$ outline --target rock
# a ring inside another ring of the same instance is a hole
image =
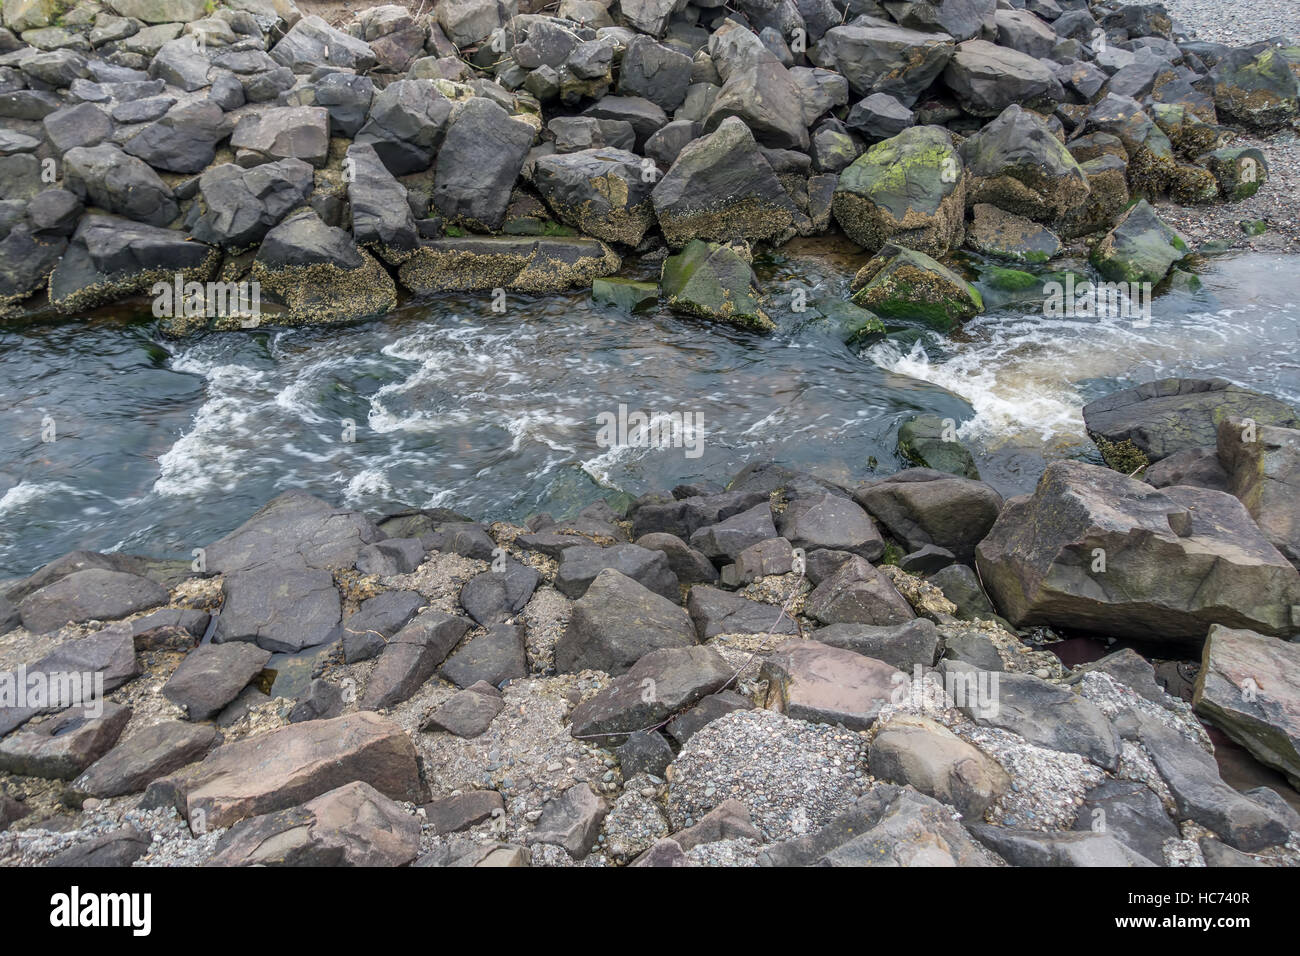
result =
[[[407,699],[434,675],[471,626],[469,619],[430,609],[418,616],[389,639],[371,673],[364,692],[358,704],[360,710],[375,710],[389,708]]]
[[[584,111],[581,115],[600,120],[626,122],[634,128],[636,150],[643,150],[646,142],[653,134],[667,124],[668,116],[658,105],[642,97],[606,95],[602,97]]]
[[[1168,840],[1182,838],[1179,829],[1169,818],[1158,796],[1146,784],[1120,780],[1108,780],[1088,791],[1073,830],[1109,834],[1156,865],[1164,865],[1163,843]]]
[[[1220,379],[1186,379],[1168,378],[1113,392],[1084,406],[1083,417],[1089,434],[1110,462],[1124,447],[1133,446],[1147,462],[1157,462],[1180,452],[1217,445],[1220,423],[1232,418],[1249,419],[1261,425],[1272,425],[1290,429],[1300,428],[1300,415],[1283,402]]]
[[[737,117],[728,117],[710,134],[685,145],[670,169],[653,189],[651,197],[658,223],[670,245],[680,247],[695,239],[729,241],[734,239],[767,240],[781,235],[794,223],[796,207],[757,145],[748,127]]]
[[[1211,837],[1204,836],[1197,842],[1207,867],[1260,867],[1266,865],[1259,862],[1253,857],[1232,848]]]
[[[612,568],[666,599],[677,603],[680,596],[677,578],[670,568],[667,557],[663,552],[650,550],[633,544],[619,544],[606,548],[583,546],[567,548],[562,552],[555,579],[555,588],[567,597],[579,599],[603,570]]]
[[[952,564],[929,575],[927,579],[929,583],[939,588],[947,599],[957,607],[956,617],[965,621],[997,619],[996,611],[986,595],[975,571],[969,566],[962,564]]]
[[[242,117],[231,135],[230,145],[245,162],[266,162],[289,158],[300,159],[316,167],[325,165],[329,146],[329,113],[324,107],[279,107]]]
[[[541,575],[534,569],[507,558],[503,570],[489,570],[470,579],[461,589],[460,600],[462,605],[478,624],[485,626],[508,621],[521,611],[535,590]]]
[[[194,772],[185,792],[186,815],[193,825],[197,814],[202,813],[205,828],[226,827],[248,817],[287,809],[356,780],[364,780],[389,799],[422,803],[426,798],[414,747],[408,735],[394,724],[370,712],[364,711],[338,718],[294,724],[223,745],[207,756]]]
[[[620,744],[622,736],[649,729],[723,688],[735,675],[735,670],[712,648],[692,646],[657,649],[643,655],[603,690],[574,708],[570,715],[571,733],[575,738],[595,738],[598,744]]]
[[[764,662],[762,678],[768,681],[767,707],[781,712],[792,718],[818,723],[841,724],[852,730],[867,730],[873,725],[881,708],[890,702],[897,688],[907,677],[889,664],[813,640],[796,639],[783,642]]]
[[[706,814],[693,826],[677,832],[673,838],[684,851],[698,846],[719,841],[748,839],[759,843],[763,842],[763,835],[754,827],[748,807],[739,800],[729,799],[722,802]]]
[[[66,314],[78,313],[105,303],[146,292],[157,282],[173,283],[178,272],[185,281],[206,281],[219,262],[219,252],[203,244],[189,241],[183,232],[150,226],[114,216],[88,213],[81,220],[64,256],[49,278],[49,300],[57,310]]]
[[[1064,92],[1059,82],[1045,63],[1028,55],[977,38],[960,43],[944,71],[944,80],[964,110],[978,116],[996,116],[1012,104],[1047,107],[1064,99]]]
[[[623,54],[617,90],[618,94],[646,98],[666,111],[676,110],[684,101],[691,74],[691,61],[688,56],[670,47],[656,42],[648,36],[638,35],[629,42]]]
[[[1242,502],[1265,536],[1293,565],[1300,567],[1300,465],[1300,429],[1274,427],[1231,418],[1220,420],[1218,428],[1218,457],[1229,477],[1226,489]]]
[[[952,36],[942,32],[924,32],[887,24],[883,21],[873,21],[867,24],[836,26],[828,30],[816,47],[816,63],[844,75],[856,96],[864,97],[877,92],[892,95],[909,109],[946,67],[955,50]]]
[[[672,748],[667,739],[657,731],[636,731],[628,736],[627,741],[616,750],[623,778],[627,780],[640,773],[646,773],[662,779],[674,755]]]
[[[210,81],[211,63],[205,51],[199,48],[193,37],[180,37],[171,35],[171,28],[162,27],[168,32],[156,35],[158,50],[154,51],[151,44],[145,55],[152,54],[148,69],[148,76],[163,81],[186,92],[195,92],[208,86]],[[146,34],[142,30],[128,42],[144,45],[148,42],[142,38]]]
[[[288,158],[245,169],[230,163],[220,164],[205,171],[199,179],[200,200],[196,205],[190,230],[195,239],[228,249],[241,250],[254,246],[291,210],[305,202],[313,189],[313,168],[301,159]]]
[[[678,5],[677,0],[627,0],[626,4],[620,1],[620,9],[628,24],[637,31],[655,37],[662,36],[674,11]]]
[[[313,82],[306,100],[292,105],[317,106],[326,108],[329,114],[331,130],[338,135],[355,138],[367,121],[375,94],[374,85],[369,77],[339,72],[328,74]],[[398,86],[399,81],[386,87],[384,92]],[[397,99],[396,90],[390,100]]]
[[[633,535],[637,537],[650,533],[670,533],[687,540],[697,529],[718,523],[768,500],[769,496],[766,490],[743,490],[702,495],[691,495],[679,500],[643,503],[631,516],[633,520]]]
[[[434,12],[439,25],[453,44],[459,47],[468,46],[486,38],[517,13],[517,4],[511,0],[504,2],[497,0],[441,0],[436,5]]]
[[[978,672],[991,674],[1005,671],[1006,667],[996,646],[988,635],[980,630],[965,628],[954,630],[945,627],[944,640],[943,666],[947,669],[949,662],[971,665]],[[957,673],[964,673],[963,669],[957,669]]]
[[[6,793],[0,793],[0,832],[8,829],[10,825],[32,812],[24,802],[12,798]]]
[[[1168,787],[1175,801],[1179,818],[1192,820],[1211,830],[1230,846],[1245,852],[1251,852],[1279,844],[1288,839],[1288,826],[1280,813],[1237,792],[1221,779],[1213,757],[1178,732],[1152,720],[1143,720],[1140,726],[1139,738]]]
[[[462,688],[467,688],[479,682],[499,686],[510,680],[525,676],[528,671],[525,647],[525,630],[521,625],[495,624],[484,635],[474,638],[451,654],[441,668],[441,676]]]
[[[129,867],[150,849],[150,840],[148,835],[129,825],[111,831],[84,843],[77,844],[54,855],[43,865],[51,867],[102,868],[113,867]]]
[[[1212,625],[1205,643],[1193,701],[1196,711],[1265,764],[1281,771],[1292,781],[1300,781],[1300,707],[1297,702],[1297,690],[1300,686],[1300,644],[1286,642],[1245,630]]]
[[[390,538],[364,547],[358,557],[356,569],[363,574],[385,577],[412,573],[418,569],[425,559],[425,549],[418,538]]]
[[[108,114],[94,104],[86,102],[60,109],[46,115],[42,121],[46,137],[58,156],[74,148],[92,146],[109,138],[113,131],[113,124]]]
[[[353,567],[363,546],[383,539],[383,534],[361,513],[335,507],[300,490],[292,490],[277,496],[231,533],[208,546],[205,555],[208,572],[225,573],[254,569],[262,565],[282,563],[297,557],[309,567],[324,569],[345,569]]]
[[[1109,834],[1089,832],[1065,832],[1047,833],[1040,831],[1014,829],[980,823],[969,826],[970,832],[986,846],[1017,866],[1035,866],[1142,867],[1155,865],[1151,861]]]
[[[1222,493],[1182,486],[1158,490],[1112,471],[1079,462],[1051,462],[1033,494],[1011,500],[977,550],[980,575],[998,610],[1018,627],[1045,624],[1151,641],[1200,642],[1210,624],[1249,628],[1270,635],[1289,633],[1296,625],[1289,609],[1300,602],[1300,574],[1265,540],[1239,501]],[[1180,567],[1180,575],[1169,575],[1169,567]]]
[[[539,193],[560,220],[600,239],[636,246],[654,222],[654,212],[649,198],[656,178],[645,174],[641,158],[630,152],[606,147],[543,157],[536,162],[533,181]]]
[[[891,243],[886,244],[856,275],[853,281],[853,302],[882,317],[921,321],[941,330],[951,329],[966,319],[983,311],[983,301],[978,291],[954,272],[923,253]]]
[[[978,481],[980,476],[970,452],[956,437],[956,422],[933,415],[917,415],[900,424],[898,436],[898,451],[906,460],[919,467],[952,474]]]
[[[1085,202],[1090,194],[1089,180],[1074,157],[1038,116],[1013,102],[995,119],[965,141],[960,150],[967,174],[966,198],[967,204],[990,203],[1002,210],[1032,219],[1053,223]]]
[[[563,794],[546,805],[534,831],[525,837],[526,845],[542,843],[560,845],[575,859],[581,859],[591,852],[608,808],[587,784],[579,782],[565,790]]]
[[[996,7],[995,0],[889,0],[887,7],[892,17],[903,26],[927,32],[941,31],[950,34],[958,41],[969,39],[977,35],[994,15]]]
[[[1251,197],[1268,181],[1268,165],[1263,153],[1255,147],[1225,147],[1211,151],[1197,158],[1197,163],[1208,168],[1218,182],[1221,196],[1228,202],[1238,202]]]
[[[695,628],[685,610],[611,568],[600,572],[582,597],[574,604],[569,625],[555,647],[556,668],[563,674],[590,668],[613,674],[621,674],[648,652],[661,648],[685,648],[695,644]]]
[[[1021,262],[1039,263],[1046,262],[1060,254],[1062,247],[1059,237],[1046,228],[1025,217],[1006,212],[988,203],[976,203],[973,207],[974,219],[966,231],[966,245],[979,252]]]
[[[251,275],[272,298],[285,304],[289,311],[279,319],[292,325],[343,321],[381,314],[396,307],[396,286],[386,270],[368,253],[360,249],[347,231],[325,224],[313,209],[306,209],[292,215],[268,232],[255,258]]]
[[[696,705],[670,721],[664,728],[667,735],[683,746],[693,735],[713,721],[736,710],[749,710],[754,706],[749,699],[738,693],[730,690],[724,690],[705,697]]]
[[[330,572],[302,566],[287,559],[280,563],[227,573],[222,582],[223,607],[214,637],[215,642],[245,641],[274,652],[293,652],[328,642],[340,621],[341,601]]]
[[[428,823],[438,835],[462,832],[504,813],[504,802],[500,793],[490,790],[471,790],[436,800],[423,806]]]
[[[717,580],[718,573],[706,556],[688,545],[679,537],[673,534],[658,532],[641,535],[634,544],[645,549],[660,551],[666,555],[670,569],[680,584],[711,583]]]
[[[757,280],[749,263],[729,246],[691,240],[680,253],[664,260],[660,278],[662,290],[672,310],[759,331],[768,331],[776,327],[760,306],[760,294]]]
[[[869,764],[873,777],[899,785],[909,784],[925,794],[953,806],[967,819],[979,821],[992,803],[1001,797],[1011,785],[1011,778],[1000,765],[938,722],[922,716],[899,714],[891,717],[877,729],[869,754]]]
[[[432,713],[421,726],[421,730],[428,732],[445,731],[466,739],[478,736],[485,732],[504,706],[501,693],[492,685],[486,682],[479,682],[472,685],[454,695]]]
[[[345,704],[344,693],[338,685],[318,678],[313,680],[299,696],[289,715],[289,722],[294,723],[313,720],[327,719],[340,716]]]
[[[854,623],[881,626],[902,624],[916,617],[913,610],[887,577],[859,556],[853,556],[829,577],[822,581],[808,596],[804,613],[824,624]]]
[[[183,23],[201,19],[205,14],[205,3],[201,0],[115,0],[114,8],[120,16],[139,20],[151,24],[179,22]]]
[[[948,550],[962,563],[973,563],[976,546],[992,528],[1003,506],[1002,498],[989,486],[981,482],[926,468],[911,468],[860,486],[854,492],[855,500],[909,550],[914,551],[926,545],[935,545]]]
[[[162,118],[147,124],[123,145],[126,152],[143,160],[155,169],[175,173],[199,173],[211,164],[215,157],[216,145],[231,133],[225,115],[216,103],[201,101],[173,106]]]
[[[556,117],[547,124],[547,129],[553,134],[556,153],[566,153],[594,149],[607,148],[632,152],[636,143],[636,134],[631,124],[621,120],[600,119],[587,116]]]
[[[356,144],[370,144],[388,169],[395,177],[427,170],[443,142],[453,110],[453,105],[440,91],[434,80],[410,80],[393,82],[375,95],[364,124],[356,134]],[[494,164],[507,157],[493,157]],[[517,135],[517,131],[507,128],[507,132]]]
[[[271,656],[271,652],[249,644],[203,644],[188,653],[162,689],[163,696],[185,709],[190,720],[201,721],[212,717],[237,696],[242,689],[264,669]]]
[[[92,568],[74,572],[28,595],[19,606],[23,626],[34,633],[54,631],[67,624],[93,620],[104,621],[117,619],[149,607],[166,603],[169,596],[166,588],[147,578],[123,572]]]
[[[995,866],[998,859],[978,845],[954,818],[951,809],[912,788],[881,784],[815,832],[776,844],[763,850],[758,857],[759,866],[863,866],[920,867]]]
[[[701,641],[706,641],[721,634],[795,634],[798,630],[796,622],[778,606],[756,601],[705,585],[697,585],[691,589],[687,607]]]
[[[892,96],[882,93],[873,93],[853,106],[845,121],[846,125],[871,140],[884,140],[898,135],[914,124],[916,115]]]
[[[403,866],[414,860],[420,851],[420,821],[368,783],[355,781],[316,797],[300,806],[242,820],[221,837],[209,865],[220,866]]]
[[[596,239],[541,238],[503,236],[440,239],[423,242],[398,270],[403,286],[418,293],[489,290],[499,288],[526,293],[550,293],[590,284],[596,278],[610,275],[618,270],[621,260],[608,246]]]
[[[835,624],[817,629],[812,635],[815,640],[828,646],[847,650],[886,663],[901,671],[911,672],[915,666],[932,667],[938,659],[940,647],[940,635],[931,621],[917,618],[900,625],[880,626],[850,623]]]
[[[712,132],[728,117],[738,117],[751,130],[757,140],[770,147],[806,150],[809,144],[808,130],[803,117],[803,105],[799,90],[786,68],[752,31],[732,20],[727,20],[709,38],[709,50],[723,83],[704,122],[705,131]]]
[[[1123,216],[1115,227],[1093,250],[1089,260],[1105,278],[1112,281],[1135,283],[1159,283],[1168,273],[1170,268],[1191,253],[1187,243],[1175,230],[1164,223],[1146,200],[1141,200]]]
[[[0,743],[0,772],[17,775],[50,779],[73,779],[113,747],[132,715],[129,708],[110,702],[99,705],[86,705],[69,708],[56,716],[4,738]]]
[[[68,786],[74,794],[101,798],[112,797],[142,791],[152,781],[203,757],[220,739],[220,735],[212,725],[172,721],[164,721],[144,727],[119,740],[115,746],[89,767]]]
[[[437,157],[432,198],[439,212],[448,220],[482,231],[498,230],[504,219],[511,186],[518,177],[525,157],[533,141],[533,131],[529,126],[511,118],[503,108],[488,99],[475,97],[463,104],[453,115]]]
[[[1284,126],[1299,114],[1300,79],[1296,74],[1293,58],[1289,60],[1280,49],[1272,47],[1261,50],[1254,46],[1228,50],[1211,71],[1215,109],[1223,119],[1259,130],[1269,130]]]
[[[712,560],[728,558],[734,561],[744,550],[755,544],[778,536],[772,517],[771,506],[765,502],[745,511],[727,518],[715,524],[699,528],[690,535],[690,545]]]
[[[932,126],[914,127],[872,147],[841,172],[834,194],[832,209],[836,221],[851,239],[872,253],[891,240],[926,254],[941,255],[961,242],[964,227],[965,189],[962,161],[946,129]]]
[[[734,588],[741,587],[769,575],[782,575],[790,573],[794,569],[795,552],[786,538],[775,538],[762,541],[750,546],[737,555],[735,562],[724,567],[721,579],[725,586]]]
[[[270,56],[278,63],[298,73],[310,73],[322,66],[342,67],[362,74],[376,65],[377,61],[373,51],[367,43],[332,27],[318,15],[308,15],[299,20],[270,50]]]

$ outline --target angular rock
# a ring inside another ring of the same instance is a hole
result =
[[[362,74],[376,65],[377,60],[371,47],[362,40],[334,28],[319,16],[307,15],[301,19],[270,49],[270,56],[278,63],[298,73],[310,73],[322,66],[342,67]]]
[[[1268,540],[1293,564],[1300,568],[1300,493],[1300,429],[1267,426],[1232,418],[1219,421],[1217,454],[1228,476],[1226,490],[1241,500]]]
[[[817,641],[828,646],[847,650],[878,660],[909,673],[918,665],[929,668],[938,660],[941,638],[933,623],[928,620],[917,618],[900,625],[883,626],[849,623],[835,624],[817,629],[810,635]]]
[[[982,298],[974,286],[928,255],[889,242],[855,276],[852,283],[854,303],[882,317],[921,321],[941,330],[948,330],[985,309]]]
[[[968,820],[979,821],[989,806],[1009,789],[1012,779],[998,763],[936,721],[921,716],[898,714],[878,728],[869,752],[869,766],[874,777],[893,783],[910,785],[925,794],[953,806]]]
[[[645,175],[641,158],[623,150],[606,147],[541,157],[535,165],[533,181],[539,193],[560,220],[596,238],[636,246],[654,222],[654,211],[649,198],[656,179]]]
[[[252,642],[265,649],[275,652],[294,652],[324,643],[332,637],[340,621],[341,603],[332,574],[328,571],[303,566],[290,560],[278,564],[260,565],[253,569],[227,573],[222,582],[223,605],[214,639],[218,643],[234,641]]]
[[[1120,220],[1115,227],[1092,251],[1090,261],[1105,278],[1117,282],[1142,283],[1157,283],[1164,279],[1172,266],[1191,253],[1188,245],[1178,232],[1161,220],[1147,201],[1143,199],[1133,206]]]
[[[909,109],[946,67],[955,50],[953,37],[943,32],[921,32],[876,20],[862,25],[836,26],[826,32],[816,47],[816,63],[835,70],[845,77],[856,95],[862,98],[878,91],[892,95]]]
[[[796,622],[778,606],[752,600],[730,592],[704,585],[697,585],[691,589],[687,607],[701,641],[706,641],[721,634],[795,634],[798,630]]]
[[[502,226],[511,189],[534,138],[532,128],[514,119],[500,106],[490,100],[475,96],[454,113],[437,156],[432,197],[434,205],[446,219],[483,231],[494,231]]]
[[[235,698],[252,679],[264,669],[272,653],[250,644],[204,644],[189,652],[161,690],[164,697],[186,709],[189,720],[200,721],[209,719]]]
[[[879,626],[903,624],[916,617],[913,609],[884,574],[855,554],[829,577],[824,580],[808,595],[804,613],[824,624],[865,624]]]
[[[1156,865],[1164,865],[1163,845],[1166,840],[1182,838],[1179,829],[1169,818],[1158,796],[1146,784],[1119,780],[1108,780],[1088,791],[1074,826],[1075,830],[1109,834]]]
[[[944,80],[964,110],[978,116],[996,116],[1010,105],[1046,106],[1064,99],[1064,92],[1059,82],[1045,63],[1031,56],[978,39],[971,39],[958,45],[955,53],[944,69]]]
[[[199,179],[199,200],[190,230],[195,239],[227,249],[242,250],[254,245],[290,211],[306,201],[314,186],[312,167],[301,159],[289,158],[246,169],[231,163],[217,165],[205,171]]]
[[[582,597],[599,574],[607,568],[612,568],[666,599],[677,603],[680,597],[678,581],[671,569],[666,555],[660,551],[654,551],[632,544],[620,544],[605,548],[590,546],[569,547],[562,552],[554,586],[567,597],[575,599]]]
[[[884,542],[871,519],[862,508],[850,500],[836,495],[827,494],[820,497],[801,497],[791,502],[778,517],[777,527],[780,533],[794,547],[810,551],[824,548],[850,552],[873,562],[884,554]]]
[[[992,528],[1003,506],[1002,498],[989,486],[981,482],[925,468],[911,468],[861,486],[854,493],[854,499],[908,549],[914,551],[927,545],[935,545],[948,550],[962,563],[974,561],[976,546]]]
[[[563,674],[589,668],[619,675],[648,652],[660,648],[689,647],[695,644],[695,628],[685,610],[613,569],[607,569],[600,572],[582,597],[574,605],[569,625],[555,647],[556,668]]]
[[[473,684],[454,695],[431,714],[421,726],[421,730],[428,732],[444,731],[469,740],[484,733],[505,706],[501,693],[487,681]]]
[[[424,806],[427,821],[438,835],[462,832],[487,821],[504,812],[504,802],[500,793],[492,790],[472,790],[437,800]]]
[[[987,847],[1017,866],[1034,866],[1143,867],[1157,865],[1110,834],[1089,832],[1048,832],[1012,829],[980,823],[970,826],[970,832]]]
[[[906,676],[889,664],[849,651],[822,644],[815,640],[794,639],[779,645],[764,663],[762,674],[769,684],[766,707],[779,711],[794,719],[819,723],[842,724],[850,730],[867,730],[874,724],[881,708],[890,702],[898,686],[906,681]]]
[[[526,836],[525,843],[529,845],[541,843],[560,845],[576,860],[586,856],[594,846],[603,820],[608,810],[603,800],[594,793],[586,783],[577,783],[545,806],[535,829]]]
[[[99,798],[104,798],[142,791],[152,781],[203,757],[221,739],[218,731],[209,724],[194,724],[178,721],[164,721],[143,728],[119,740],[115,746],[89,767],[69,785],[72,793]]]
[[[665,259],[661,271],[661,288],[671,309],[682,313],[724,322],[758,331],[768,331],[776,327],[760,306],[760,295],[757,279],[749,262],[729,246],[691,240],[680,253]]]
[[[525,630],[521,625],[495,624],[483,635],[473,639],[451,654],[441,668],[441,676],[464,689],[482,681],[495,687],[513,679],[525,676],[528,670],[525,648]]]
[[[1090,195],[1088,178],[1074,157],[1037,115],[1013,103],[994,120],[961,144],[961,156],[967,172],[966,197],[967,204],[990,203],[1003,210],[1032,219],[1053,222],[1084,203]]]
[[[365,123],[355,135],[356,144],[370,144],[393,176],[402,176],[428,169],[444,139],[454,106],[441,92],[434,81],[403,79],[390,84],[375,95]],[[478,146],[479,150],[491,148],[490,144],[485,143]],[[499,162],[501,157],[495,157],[493,162]]]
[[[322,107],[277,107],[261,112],[244,116],[231,133],[230,144],[233,149],[251,154],[247,162],[269,162],[290,158],[303,160],[318,168],[324,166],[328,155],[330,131],[328,111]]]
[[[114,746],[131,716],[130,708],[105,701],[102,705],[73,707],[35,726],[31,726],[0,741],[0,772],[17,775],[53,779],[74,779]]]

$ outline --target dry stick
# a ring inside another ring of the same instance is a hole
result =
[[[694,704],[674,712],[660,722],[637,731],[621,732],[607,732],[583,735],[574,735],[575,739],[584,740],[598,738],[628,736],[635,733],[658,731]],[[766,650],[771,637],[752,653],[734,674],[713,693],[718,693],[730,686],[749,666],[760,653]],[[786,613],[788,607],[799,593],[798,584],[805,580],[802,573],[794,590],[781,607],[777,619],[773,625],[773,629],[779,626]],[[801,638],[804,631],[799,621],[792,614],[791,619],[795,624]]]

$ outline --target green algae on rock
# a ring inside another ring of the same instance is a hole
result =
[[[977,289],[950,269],[924,253],[889,243],[858,272],[853,281],[853,301],[885,318],[921,321],[940,330],[950,330],[966,319],[983,311],[983,301]]]
[[[1004,258],[1032,263],[1045,263],[1061,253],[1061,241],[1051,230],[1027,218],[1013,214],[987,203],[977,203],[973,210],[973,221],[966,232],[966,242],[969,247],[979,252]]]
[[[835,220],[852,240],[873,253],[888,241],[897,241],[928,254],[942,254],[961,242],[966,198],[962,161],[948,131],[941,127],[917,126],[875,145],[841,172],[831,207]]]
[[[899,427],[897,448],[900,455],[906,460],[917,466],[945,472],[976,480],[981,478],[970,451],[956,437],[956,422],[931,414],[922,414],[908,419]]]
[[[1260,130],[1270,130],[1284,126],[1300,113],[1300,79],[1292,69],[1293,58],[1286,55],[1287,50],[1269,47],[1257,52],[1253,46],[1228,51],[1211,72],[1216,110],[1224,119]]]
[[[536,160],[534,182],[539,193],[560,220],[595,238],[636,246],[654,223],[654,212],[649,198],[655,178],[646,174],[641,158],[628,151],[609,148],[599,148],[546,156]]]
[[[1268,166],[1262,151],[1255,147],[1228,147],[1214,150],[1200,157],[1197,162],[1206,167],[1216,177],[1222,197],[1229,202],[1245,200],[1254,195],[1262,185],[1268,181]]]
[[[1188,255],[1190,251],[1188,245],[1179,233],[1160,219],[1151,205],[1144,199],[1136,203],[1114,228],[1093,250],[1090,261],[1106,279],[1114,281],[1158,284],[1166,276],[1173,265]]]
[[[447,238],[423,242],[399,268],[399,277],[404,286],[416,293],[488,290],[498,288],[531,293],[557,292],[590,284],[593,280],[611,275],[621,266],[621,260],[605,243],[592,238],[510,237]]]
[[[726,322],[740,327],[761,331],[770,331],[776,326],[759,306],[760,299],[756,278],[748,261],[729,246],[695,240],[688,244],[681,253],[667,258],[662,267],[661,284],[670,308],[683,313]]]
[[[655,283],[638,281],[617,277],[595,279],[592,284],[592,299],[597,303],[613,305],[626,312],[633,312],[652,307],[659,300],[659,288]]]

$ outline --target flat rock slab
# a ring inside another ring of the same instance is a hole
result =
[[[390,798],[401,801],[424,802],[426,790],[420,778],[416,752],[410,738],[397,725],[368,711],[332,719],[299,723],[222,746],[209,755],[197,769],[186,793],[187,816],[193,825],[196,813],[202,813],[206,827],[225,827],[251,816],[287,809],[350,782],[363,779]]]
[[[604,569],[595,579],[582,597],[574,604],[569,625],[555,646],[555,664],[560,673],[570,673],[589,668],[616,675],[624,672],[651,650],[669,647],[689,647],[696,643],[695,626],[684,609],[613,569]]]
[[[441,668],[441,676],[463,688],[482,682],[495,686],[527,674],[527,663],[525,647],[525,629],[519,625],[499,624],[491,626],[487,633],[471,640],[450,655]]]
[[[210,866],[406,866],[419,855],[420,820],[366,782],[355,781],[316,797],[303,805],[240,821],[222,836]]]
[[[361,513],[335,507],[302,491],[295,490],[276,496],[236,530],[208,546],[205,553],[208,571],[225,573],[249,569],[297,554],[308,567],[339,569],[354,567],[362,546],[380,540],[384,535]]]
[[[485,682],[479,682],[457,693],[433,712],[421,726],[421,730],[428,732],[445,731],[466,739],[478,736],[485,732],[504,706],[501,693],[492,685]]]
[[[907,677],[892,666],[848,650],[827,646],[816,641],[795,639],[781,644],[765,661],[762,672],[769,682],[767,706],[795,719],[819,723],[842,724],[851,730],[865,730],[873,725],[882,707],[889,702],[899,686],[906,684]]]
[[[122,572],[94,568],[74,572],[27,596],[19,606],[24,627],[34,633],[47,633],[70,623],[115,620],[152,606],[167,603],[169,595],[165,587],[147,578]]]
[[[271,652],[250,643],[202,644],[187,655],[162,689],[162,694],[174,703],[186,708],[189,719],[199,721],[208,719],[216,714],[238,694],[264,668],[271,657]]]
[[[101,706],[85,706],[72,708],[35,726],[31,726],[0,741],[0,772],[52,779],[73,779],[113,747],[132,714],[128,707],[105,701]]]
[[[1283,772],[1294,786],[1300,784],[1300,644],[1266,637],[1250,631],[1213,625],[1209,630],[1192,704],[1197,712],[1264,763]]]
[[[655,593],[675,603],[679,598],[678,579],[671,569],[667,556],[663,551],[652,550],[633,544],[619,544],[606,548],[591,545],[567,548],[561,552],[555,580],[555,587],[567,597],[574,599],[580,598],[603,569],[612,568],[641,584]]]
[[[461,832],[485,822],[504,811],[504,800],[499,792],[491,790],[473,790],[436,800],[424,805],[427,822],[438,835]]]
[[[796,622],[777,605],[754,601],[736,594],[705,585],[697,585],[691,589],[687,607],[702,642],[721,634],[795,634],[798,630]]]
[[[222,581],[223,605],[215,637],[218,642],[246,641],[275,652],[293,652],[328,642],[340,621],[341,601],[331,571],[303,566],[299,560],[288,558],[275,563],[227,574]]]
[[[1088,867],[1147,867],[1157,865],[1110,834],[1086,831],[1052,833],[1004,828],[976,822],[969,829],[976,839],[1015,866],[1055,867],[1083,866]]]
[[[73,793],[100,798],[110,797],[142,791],[152,781],[203,757],[220,738],[219,732],[211,725],[172,721],[163,721],[133,732],[118,743],[71,783],[70,789]]]
[[[814,640],[832,647],[842,648],[886,663],[896,668],[910,673],[916,665],[927,667],[933,666],[937,659],[941,642],[940,635],[932,621],[918,618],[903,624],[886,626],[846,623],[819,628],[810,635]]]
[[[44,865],[52,867],[101,868],[128,867],[147,852],[151,842],[149,836],[132,826],[126,826],[97,837],[85,843],[77,844],[55,855]]]

